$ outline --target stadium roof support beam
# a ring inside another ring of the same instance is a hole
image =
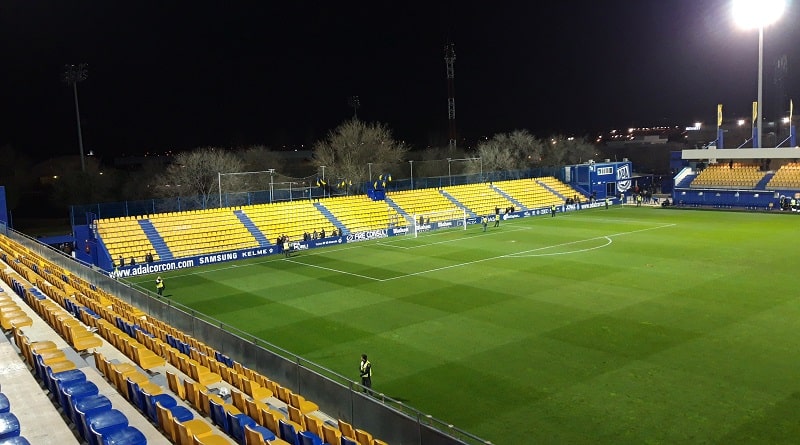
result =
[[[707,149],[694,149],[682,151],[682,159],[687,160],[710,160],[715,163],[717,159],[800,159],[800,148],[796,147],[788,148],[771,148],[749,149],[717,149],[712,147]]]

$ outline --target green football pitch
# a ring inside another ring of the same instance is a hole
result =
[[[508,221],[483,233],[481,226],[349,244],[301,252],[287,259],[277,256],[164,273],[169,298],[356,380],[360,353],[368,353],[374,367],[374,389],[494,443],[686,444],[691,443],[797,443],[800,434],[800,298],[796,295],[800,273],[800,216],[736,212],[683,211],[654,208],[615,207]],[[152,277],[140,277],[133,281],[152,289]]]

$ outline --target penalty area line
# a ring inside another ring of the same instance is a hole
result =
[[[594,240],[605,239],[609,242],[605,245],[599,247],[604,247],[611,244],[611,237],[627,235],[647,231],[676,226],[676,224],[668,224],[659,226],[624,232],[620,232],[613,234],[594,237],[581,240],[577,240],[513,253],[495,256],[467,262],[450,265],[426,270],[412,273],[384,279],[376,279],[382,282],[388,281],[445,270],[456,268],[498,259],[519,257],[521,255],[553,248],[561,247]],[[545,256],[543,255],[535,255],[538,256]]]

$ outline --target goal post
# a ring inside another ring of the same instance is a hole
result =
[[[448,229],[459,229],[466,230],[467,224],[467,213],[465,209],[461,208],[452,208],[452,209],[413,214],[414,237],[418,237],[422,233],[435,230]]]

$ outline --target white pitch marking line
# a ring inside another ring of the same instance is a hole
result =
[[[384,280],[364,275],[354,273],[335,269],[317,265],[305,263],[289,259],[285,259],[285,261],[300,265],[311,267],[338,273],[349,275],[369,280],[376,281],[382,281]]]
[[[377,280],[380,281],[389,281],[401,278],[425,274],[438,271],[450,269],[483,262],[498,259],[511,257],[522,254],[575,244],[583,242],[637,233],[647,231],[675,226],[677,224],[668,224],[660,226],[625,232],[620,232],[615,234],[599,236],[582,240],[572,241],[519,252],[481,259],[468,262],[451,265],[403,275],[385,279]]]

